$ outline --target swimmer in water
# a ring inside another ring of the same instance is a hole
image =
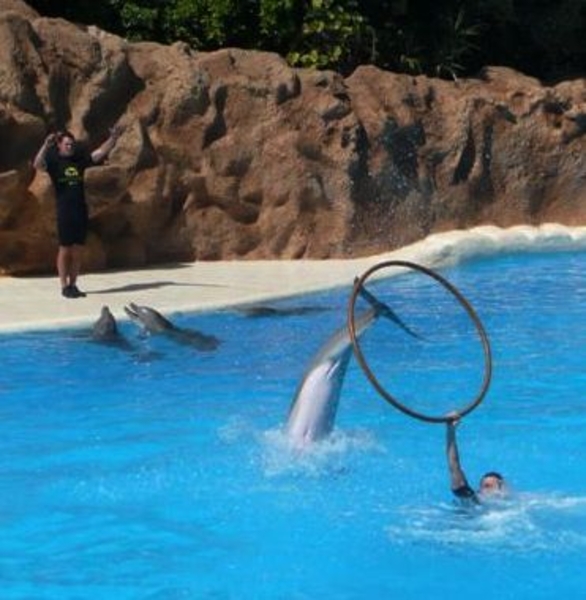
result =
[[[507,493],[507,485],[503,476],[499,473],[495,471],[490,471],[484,474],[481,478],[478,491],[473,490],[470,486],[460,463],[458,448],[456,438],[456,428],[459,422],[457,415],[447,421],[446,449],[452,492],[458,499],[475,504],[481,504],[483,500],[490,498],[503,498]]]

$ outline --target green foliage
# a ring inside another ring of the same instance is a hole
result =
[[[261,47],[265,49],[275,51],[285,55],[292,49],[302,27],[305,9],[303,0],[259,0],[259,30]]]
[[[436,51],[432,58],[432,65],[433,73],[439,77],[447,75],[456,80],[457,74],[465,71],[464,60],[479,49],[476,43],[479,33],[479,26],[467,23],[464,10],[460,9],[456,16],[448,16],[444,21],[443,35]]]
[[[136,0],[129,2],[125,0],[107,0],[118,10],[128,37],[132,39],[150,39],[166,43],[172,43],[178,40],[184,41],[197,49],[210,50],[226,46],[252,47],[256,41],[258,28],[254,25],[257,20],[258,0]]]
[[[163,28],[165,41],[182,40],[196,49],[213,49],[221,46],[226,42],[225,31],[223,21],[229,13],[229,6],[232,0],[218,0],[214,2],[207,0],[178,0],[168,3],[163,15]]]
[[[250,47],[250,36],[254,31],[255,14],[256,2],[243,0],[177,0],[173,3],[169,2],[168,17],[168,22],[173,22],[177,24],[176,28],[170,30],[170,34],[176,39],[182,39],[188,42],[195,42],[194,46],[209,49],[214,49],[224,46],[233,46]]]
[[[303,20],[301,33],[294,48],[288,53],[287,58],[292,65],[296,65],[323,69],[327,68],[345,71],[356,66],[363,59],[368,59],[368,38],[373,38],[373,31],[368,25],[364,16],[358,12],[358,7],[356,1],[350,0],[344,2],[337,0],[311,0]]]
[[[229,46],[279,52],[294,66],[335,69],[346,75],[359,64],[370,63],[394,71],[452,78],[473,74],[486,63],[507,65],[538,77],[561,77],[565,74],[583,74],[586,70],[586,0],[410,0],[102,0],[81,0],[65,3],[60,0],[28,0],[31,6],[46,16],[61,16],[75,22],[92,23],[133,40],[150,40],[168,44],[181,40],[200,50],[207,51]]]
[[[161,3],[157,0],[139,0],[135,2],[122,0],[108,0],[109,4],[118,12],[122,27],[125,32],[127,37],[132,40],[142,40],[157,39],[160,35],[160,30],[159,26],[162,9]]]

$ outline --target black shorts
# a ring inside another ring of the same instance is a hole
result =
[[[59,244],[61,246],[84,245],[86,240],[88,228],[88,218],[87,209],[85,206],[74,209],[76,210],[59,211],[57,215],[57,229]]]

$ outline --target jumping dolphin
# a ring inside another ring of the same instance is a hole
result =
[[[285,428],[285,432],[292,445],[298,448],[303,448],[326,437],[333,429],[343,382],[353,350],[348,328],[344,326],[336,331],[321,347],[308,367],[291,404]],[[359,293],[372,305],[354,320],[355,335],[359,338],[378,317],[384,316],[397,324],[412,336],[419,337],[404,324],[391,309],[362,288]]]
[[[140,306],[134,303],[130,303],[129,305],[124,307],[126,314],[135,322],[142,326],[143,329],[153,334],[162,334],[180,343],[191,346],[201,351],[209,351],[214,350],[218,347],[220,342],[215,336],[204,334],[198,331],[179,328],[154,309],[147,306]]]

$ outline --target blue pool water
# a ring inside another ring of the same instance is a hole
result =
[[[120,328],[135,348],[132,353],[91,343],[80,330],[0,335],[0,525],[1,599],[335,599],[524,598],[586,598],[586,481],[583,463],[586,446],[586,283],[583,251],[503,255],[472,260],[441,271],[473,304],[489,333],[494,359],[492,384],[484,402],[464,420],[458,431],[463,464],[473,482],[487,469],[500,469],[509,479],[515,492],[508,502],[472,513],[453,505],[448,488],[443,426],[424,423],[401,414],[378,397],[355,362],[347,375],[334,435],[302,457],[289,452],[280,431],[297,384],[311,356],[327,336],[345,320],[348,289],[271,304],[284,309],[309,308],[301,313],[255,319],[236,311],[173,316],[174,323],[217,335],[223,342],[218,351],[205,354],[160,338],[141,338],[134,324],[123,322]],[[444,410],[452,398],[476,385],[474,365],[480,365],[475,342],[448,303],[422,301],[428,292],[419,278],[397,278],[392,306],[430,338],[460,328],[473,341],[463,357],[458,343],[446,344],[438,367],[427,352],[419,355],[405,338],[389,335],[365,340],[365,349],[378,373],[386,373],[384,382],[410,401],[447,393],[431,409]],[[386,281],[376,288],[385,295]]]

